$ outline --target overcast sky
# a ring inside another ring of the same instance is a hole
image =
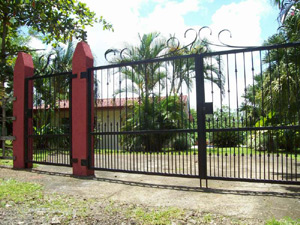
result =
[[[171,34],[175,34],[182,42],[190,40],[183,37],[185,31],[189,28],[193,28],[198,29],[204,26],[210,26],[213,31],[213,40],[221,29],[230,29],[232,33],[232,39],[226,41],[236,45],[260,45],[268,37],[277,32],[278,23],[277,21],[278,9],[270,4],[270,0],[168,0],[104,0],[83,0],[98,16],[102,16],[113,25],[115,32],[103,31],[100,25],[88,29],[88,41],[95,56],[95,66],[107,64],[103,56],[105,51],[110,48],[122,48],[127,44],[131,44],[135,45],[138,41],[138,34],[143,34],[155,31],[160,33],[167,38]],[[226,40],[229,35],[225,34],[223,40]],[[189,37],[192,38],[191,32]]]

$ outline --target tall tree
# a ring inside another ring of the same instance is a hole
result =
[[[157,70],[161,65],[160,63],[154,64],[148,64],[144,63],[146,64],[134,65],[130,68],[122,68],[123,80],[129,80],[133,83],[131,92],[135,94],[140,95],[142,99],[148,99],[150,94],[155,88],[156,85],[165,78],[165,74]],[[138,46],[128,46],[125,56],[122,58],[116,58],[113,62],[129,62],[141,60],[152,59],[157,57],[163,53],[166,47],[164,39],[159,39],[159,33],[154,32],[141,36],[139,35],[140,42]],[[118,90],[115,94],[121,93],[127,91],[127,88]]]
[[[19,36],[21,31],[28,30],[41,34],[42,41],[46,44],[51,44],[55,46],[59,43],[66,43],[74,38],[81,40],[86,40],[87,34],[85,30],[85,26],[92,26],[96,23],[102,23],[104,29],[112,29],[111,24],[107,23],[106,20],[101,17],[97,18],[95,13],[90,10],[85,4],[75,0],[54,0],[50,1],[46,0],[33,1],[23,0],[6,0],[0,2],[0,45],[0,87],[4,89],[4,82],[8,81],[12,76],[12,65],[10,62],[12,58],[16,56],[17,52],[22,51],[28,51],[33,50],[22,43],[12,41]]]
[[[253,85],[248,86],[245,96],[246,104],[243,105],[242,110],[246,111],[250,121],[250,125],[258,127],[267,126],[276,126],[287,125],[285,126],[299,125],[300,113],[299,101],[300,97],[300,77],[299,75],[300,61],[299,47],[293,47],[289,48],[280,48],[274,49],[264,52],[262,62],[264,70],[255,76]],[[265,41],[264,45],[272,45],[300,41],[300,18],[299,5],[298,1],[275,1],[280,3],[281,12],[287,12],[282,21],[282,25],[278,32],[270,37]],[[278,130],[255,133],[259,146],[263,142],[263,147],[271,151],[274,150],[275,139],[278,147],[284,149],[288,152],[292,151],[300,146],[300,140],[299,131],[288,129],[284,131]]]
[[[195,63],[193,58],[185,60],[174,60],[169,62],[172,68],[172,76],[168,76],[161,69],[160,71],[162,63],[156,63],[150,64],[144,63],[140,65],[135,65],[128,68],[124,68],[122,71],[124,80],[130,80],[134,85],[133,92],[136,94],[141,93],[143,98],[150,95],[148,94],[154,94],[157,85],[162,85],[164,89],[165,79],[168,79],[170,84],[169,91],[169,95],[178,94],[183,84],[191,90],[193,86],[193,79],[195,75]],[[194,43],[194,48],[190,49],[183,47],[185,46],[178,45],[174,42],[169,43],[157,33],[151,33],[140,36],[140,44],[137,46],[127,46],[126,50],[121,58],[118,57],[113,60],[114,63],[138,61],[140,60],[153,59],[160,57],[171,56],[176,56],[194,54],[198,54],[205,51],[210,51],[209,47],[206,41],[198,41]],[[204,64],[204,73],[205,79],[214,82],[222,91],[224,84],[224,78],[223,76],[214,65]],[[116,93],[124,92],[126,89],[119,89]],[[137,76],[132,76],[133,72]]]

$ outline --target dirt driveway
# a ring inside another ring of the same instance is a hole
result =
[[[22,181],[36,182],[44,185],[46,192],[53,193],[60,193],[78,195],[84,198],[103,198],[131,204],[140,204],[153,207],[164,206],[171,206],[188,209],[194,209],[216,214],[241,218],[253,218],[265,220],[273,218],[280,219],[284,217],[290,217],[294,219],[300,219],[300,186],[269,184],[216,181],[208,181],[209,188],[199,189],[199,179],[179,178],[107,172],[96,172],[96,177],[83,179],[72,177],[72,169],[63,167],[41,166],[31,170],[15,170],[8,168],[0,167],[0,178],[13,178]]]

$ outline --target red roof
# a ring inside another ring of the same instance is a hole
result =
[[[107,108],[120,108],[126,107],[126,101],[128,106],[132,105],[133,101],[136,102],[140,101],[139,100],[138,96],[137,98],[115,98],[97,99],[97,101],[95,103],[95,107],[100,109]],[[59,108],[62,109],[68,109],[69,107],[69,101],[67,100],[63,100],[59,101]],[[41,106],[35,106],[34,109],[43,109],[45,108],[44,105],[39,105]],[[184,95],[182,99],[183,99],[183,102],[187,103],[188,96],[186,95]],[[49,106],[46,108],[50,108]],[[164,98],[166,97],[161,97]]]

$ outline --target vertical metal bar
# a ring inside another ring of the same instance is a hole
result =
[[[204,60],[203,55],[199,55],[195,56],[195,63],[196,85],[196,92],[197,110],[198,142],[198,166],[200,182],[201,182],[201,179],[207,179],[207,172],[206,151],[206,138],[205,117],[205,100],[204,79]]]
[[[28,153],[28,120],[28,86],[29,80],[27,79],[25,79],[24,103],[25,114],[24,117],[24,149],[25,154],[24,158],[25,162],[25,167],[27,167],[27,163],[29,162]]]
[[[236,108],[236,124],[234,124],[232,125],[238,127],[239,125],[239,108],[238,110],[239,105],[238,96],[239,98],[238,91],[238,71],[237,64],[238,64],[237,60],[237,56],[235,53],[235,74],[236,90]],[[239,179],[240,177],[240,149],[238,145],[237,161],[238,159],[237,166],[237,175]],[[239,140],[239,131],[236,132],[238,136],[238,142]],[[236,156],[236,152],[235,152],[234,153],[235,157]],[[235,146],[234,151],[236,148]],[[235,176],[233,177],[236,177],[236,173]],[[235,168],[234,171],[235,173]]]
[[[6,136],[7,135],[6,132],[6,106],[7,102],[3,96],[2,101],[2,136]],[[6,156],[5,151],[5,140],[3,140],[2,143],[2,156],[4,157]]]
[[[244,150],[243,151],[244,156],[243,159],[243,163],[242,168],[244,168],[243,175],[242,177],[244,178],[248,178],[248,145],[246,145],[246,149],[242,149]],[[243,57],[244,79],[244,96],[247,96],[247,87],[246,76],[247,78],[246,71],[246,64],[245,53],[243,53]],[[245,104],[245,108],[246,112],[244,112],[244,119],[245,123],[243,126],[243,120],[242,122],[242,126],[246,127],[248,126],[247,122],[248,118],[248,112],[247,101],[245,101],[244,104]],[[248,133],[246,130],[246,138],[248,137]],[[244,159],[245,161],[245,166],[244,163]],[[245,150],[246,150],[246,154],[245,151]],[[251,139],[251,136],[250,137]]]
[[[72,73],[70,73],[68,82],[69,84],[69,97],[68,95],[69,103],[69,132],[68,130],[69,134],[69,163],[72,167],[72,145],[73,147],[72,142],[72,79],[71,77]]]
[[[93,74],[92,70],[88,69],[87,74],[87,115],[87,134],[88,152],[88,167],[90,170],[93,166],[92,158],[92,133],[91,135],[92,129],[92,117],[91,119],[92,111],[91,113],[92,105],[92,85],[92,78]]]
[[[119,94],[119,126],[118,131],[121,131],[122,123],[122,106],[121,91]],[[119,161],[118,166],[119,169],[122,169],[122,156],[123,156],[122,152],[122,148],[120,144],[121,142],[122,136],[120,135],[118,146],[120,145],[120,146],[119,150],[117,154],[118,154]],[[118,78],[119,76],[119,90],[121,90],[122,84],[121,75],[122,67],[119,67]]]

